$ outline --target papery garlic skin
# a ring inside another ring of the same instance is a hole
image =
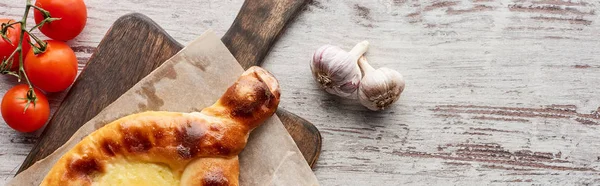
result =
[[[310,65],[313,75],[318,84],[329,93],[343,97],[352,99],[356,99],[357,95],[357,91],[362,77],[362,74],[357,62],[359,57],[368,49],[368,42],[365,41],[358,44],[349,52],[347,52],[337,46],[329,45],[322,46],[313,54],[313,58]]]
[[[360,66],[363,70],[365,74],[361,81],[358,92],[358,99],[361,104],[371,110],[376,111],[383,110],[398,100],[405,87],[405,82],[403,76],[397,71],[387,68],[380,68],[376,70],[371,67],[366,61],[366,58],[362,57],[359,61]]]

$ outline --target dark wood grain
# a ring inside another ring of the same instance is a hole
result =
[[[272,45],[276,40],[278,36],[285,27],[287,22],[294,18],[295,16],[310,0],[267,0],[265,1],[245,1],[241,9],[233,23],[222,39],[223,42],[237,60],[245,69],[251,66],[259,66],[269,51]]]
[[[495,1],[485,0],[442,1],[438,0],[407,1],[401,0],[377,0],[323,1],[314,0],[290,26],[293,32],[286,31],[270,52],[264,64],[285,86],[282,107],[316,124],[325,141],[315,171],[321,185],[594,185],[600,182],[599,170],[600,128],[600,82],[600,54],[598,50],[600,26],[600,1],[538,0]],[[372,44],[367,55],[375,68],[386,67],[399,71],[407,79],[407,88],[396,105],[383,112],[370,112],[357,102],[332,97],[315,84],[307,60],[311,52],[324,44],[333,44],[348,50],[360,40],[368,40]],[[107,30],[118,16],[134,11],[143,12],[166,28],[173,37],[188,42],[195,38],[191,31],[198,34],[210,26],[218,33],[225,33],[242,4],[242,0],[216,1],[156,0],[145,0],[142,4],[129,1],[86,1],[89,11],[90,20],[82,35],[70,43],[81,48],[77,53],[80,64],[87,61]],[[38,138],[16,132],[0,122],[0,148],[3,155],[0,159],[0,186],[8,182]],[[19,19],[23,12],[24,1],[0,1],[0,14],[4,17]],[[0,87],[3,93],[14,85],[6,80]]]
[[[43,132],[38,142],[33,148],[21,166],[18,172],[23,171],[35,162],[49,155],[62,145],[86,122],[95,116],[102,110],[166,60],[181,50],[182,46],[164,32],[161,28],[148,18],[139,14],[133,14],[118,19],[107,33],[97,48],[97,52],[93,55],[77,79]]]
[[[254,66],[259,66],[284,28],[301,10],[310,0],[268,0],[266,1],[245,1],[241,9],[233,23],[225,35],[221,39],[236,59],[244,69]],[[286,110],[279,108],[277,114],[303,154],[308,163],[313,167],[318,159],[321,148],[321,135],[315,126],[306,120]]]
[[[321,150],[322,139],[319,131],[313,124],[306,120],[290,112],[280,108],[276,114],[277,114],[287,130],[302,153],[304,157],[311,167],[314,167],[319,157]]]
[[[99,45],[96,51],[75,83],[36,144],[20,168],[18,172],[25,170],[35,162],[46,157],[68,140],[76,130],[102,110],[149,73],[184,47],[177,42],[146,16],[139,14],[130,14],[117,20]],[[301,7],[300,1],[278,1],[270,4],[266,2],[258,5],[246,2],[228,33],[235,33],[233,38],[226,34],[222,39],[230,50],[235,51],[234,56],[248,56],[248,54],[261,53],[260,57],[251,58],[241,57],[240,63],[246,68],[250,66],[259,65],[278,35],[285,25]],[[318,158],[321,145],[320,133],[311,123],[287,111],[281,111],[277,113],[292,136],[302,152],[309,165],[313,166]],[[284,16],[284,20],[276,17],[265,17],[259,18],[245,11],[247,6],[254,10],[267,11],[271,9],[281,10],[280,6],[287,6],[280,3],[292,3],[292,9],[286,9],[281,12],[272,12],[268,14]],[[251,16],[266,23],[241,28],[236,25],[247,16]],[[250,50],[243,50],[237,49],[252,45],[245,38],[253,38],[255,42],[264,43],[255,46]],[[276,24],[268,27],[277,28],[276,32],[262,30],[266,24]],[[256,36],[259,32],[261,36]]]

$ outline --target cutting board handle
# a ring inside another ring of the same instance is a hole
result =
[[[272,45],[281,31],[285,26],[287,22],[291,20],[310,0],[246,0],[236,18],[227,33],[222,37],[222,41],[228,48],[244,69],[254,66],[259,66],[263,59],[269,51]]]

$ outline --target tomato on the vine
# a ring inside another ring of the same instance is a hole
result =
[[[0,36],[0,62],[5,59],[9,57],[18,46],[20,40],[21,32],[21,24],[19,23],[14,25],[13,25],[7,29],[6,35],[10,41],[8,41]],[[29,44],[29,35],[25,34],[22,46],[22,50],[25,57],[31,46]],[[12,65],[10,69],[15,70],[19,67],[19,57],[20,53],[16,53],[13,57]],[[0,19],[0,24],[5,23],[7,24],[16,22],[15,20],[7,19]]]
[[[33,88],[37,98],[35,101],[35,105],[33,101],[27,106],[27,94],[29,90],[29,86],[25,84],[21,84],[12,88],[6,92],[2,100],[0,109],[3,118],[10,127],[21,132],[32,132],[42,127],[49,118],[50,110],[48,101],[45,95],[40,90]],[[27,109],[25,109],[26,105]]]
[[[74,81],[77,74],[78,66],[76,56],[74,52],[66,43],[60,41],[48,40],[45,52],[36,55],[33,50],[30,50],[26,58],[24,65],[25,71],[31,83],[37,87],[47,92],[58,92],[67,89]]]
[[[87,18],[87,9],[83,0],[37,0],[35,5],[49,12],[52,18],[60,18],[60,20],[53,21],[49,23],[45,23],[40,29],[42,33],[51,38],[57,40],[66,41],[74,38],[82,32],[86,24]],[[34,12],[35,23],[38,24],[44,20],[44,15],[36,9]]]

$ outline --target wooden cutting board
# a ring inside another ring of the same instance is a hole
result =
[[[173,39],[159,26],[149,18],[141,14],[134,13],[119,18],[107,33],[101,42],[51,120],[43,132],[40,138],[23,163],[18,172],[21,172],[37,161],[44,158],[61,146],[86,122],[119,97],[126,91],[176,53],[184,47]],[[224,43],[244,68],[260,64],[284,27],[303,7],[307,1],[293,0],[267,0],[260,3],[253,1],[246,1],[231,27],[222,39]],[[277,114],[311,167],[316,163],[321,149],[321,137],[317,128],[310,122],[290,112],[280,108]],[[255,20],[250,23],[242,20]],[[288,7],[283,9],[277,7]]]

